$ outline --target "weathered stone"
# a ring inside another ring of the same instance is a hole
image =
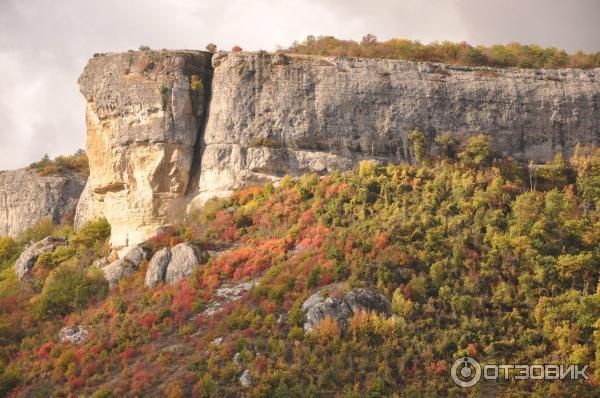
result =
[[[204,136],[205,147],[202,157],[199,195],[191,205],[202,203],[209,197],[225,195],[233,189],[276,179],[286,174],[296,176],[306,172],[327,173],[335,169],[349,169],[363,159],[396,162],[413,159],[408,135],[414,129],[422,130],[432,143],[436,135],[447,131],[461,134],[488,133],[500,153],[524,160],[548,161],[558,152],[571,153],[577,143],[598,145],[600,138],[600,70],[539,70],[482,68],[393,60],[322,57],[257,53],[224,53],[215,56],[211,104]]]
[[[29,276],[38,257],[42,254],[51,252],[55,250],[57,246],[66,244],[67,239],[49,236],[27,247],[18,258],[15,263],[15,271],[18,277],[21,282]]]
[[[89,186],[77,216],[78,225],[90,218],[104,215],[111,225],[111,244],[116,247],[125,247],[138,244],[153,234],[164,221],[177,218],[185,206],[183,198],[187,190],[199,131],[203,120],[210,86],[211,54],[199,51],[144,51],[104,55],[92,58],[79,79],[80,88],[87,102],[87,153],[90,165]]]
[[[89,334],[88,330],[85,329],[81,326],[77,326],[73,327],[63,327],[59,332],[58,337],[61,342],[68,342],[74,344],[80,344],[84,342],[87,338]]]
[[[307,333],[315,329],[324,318],[329,317],[336,321],[342,329],[346,328],[349,320],[355,314],[359,312],[374,312],[383,315],[387,317],[391,316],[391,305],[388,299],[382,294],[370,289],[363,288],[351,290],[340,298],[330,296],[325,298],[320,293],[316,293],[310,296],[303,304],[301,308],[305,313],[305,319],[304,328]]]
[[[124,256],[114,261],[101,269],[105,278],[109,283],[109,288],[114,288],[122,278],[124,278],[130,275],[137,270],[140,264],[145,259],[145,251],[140,247],[136,246],[128,250]]]
[[[251,290],[258,283],[257,279],[253,281],[248,281],[235,284],[226,284],[216,289],[213,294],[214,299],[210,302],[202,313],[205,316],[211,316],[219,312],[223,309],[224,304],[232,302],[241,299],[245,293]]]
[[[164,282],[167,268],[171,259],[171,252],[169,248],[165,247],[154,254],[149,263],[147,269],[145,277],[145,284],[149,287],[153,287],[162,282]]]
[[[170,284],[186,278],[190,276],[199,264],[198,258],[193,247],[187,243],[181,243],[171,248],[171,259],[167,267],[165,278],[166,283]]]
[[[240,384],[244,387],[250,387],[252,384],[252,382],[249,370],[245,369],[239,378],[239,380]]]
[[[64,220],[71,218],[74,214],[77,203],[85,183],[85,178],[78,175],[52,176],[40,176],[32,170],[24,169],[0,171],[0,236],[5,235],[15,236],[44,219],[48,219],[57,224]]]
[[[74,227],[77,229],[83,226],[86,222],[91,221],[98,218],[103,215],[98,211],[98,207],[94,205],[91,187],[89,180],[86,183],[77,203],[74,220]]]
[[[385,162],[413,161],[408,135],[411,130],[420,129],[431,143],[443,131],[466,135],[483,132],[490,135],[498,152],[523,160],[547,161],[558,151],[569,156],[577,143],[598,145],[600,141],[600,70],[560,69],[556,70],[498,69],[389,60],[323,57],[258,53],[218,53],[211,57],[210,53],[189,51],[145,51],[100,56],[92,59],[79,80],[82,92],[87,100],[87,151],[90,162],[90,179],[79,206],[77,221],[105,215],[112,226],[112,245],[123,247],[141,242],[154,234],[158,226],[178,219],[186,206],[189,211],[210,197],[226,195],[236,188],[276,180],[285,175],[297,176],[307,172],[327,173],[335,169],[350,169],[363,159]],[[209,114],[204,111],[210,97]]]

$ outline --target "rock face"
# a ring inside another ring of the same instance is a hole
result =
[[[86,150],[90,164],[89,186],[83,199],[89,203],[81,206],[77,221],[104,215],[112,226],[111,243],[116,247],[134,246],[154,234],[156,229],[168,219],[174,219],[185,206],[183,199],[189,183],[196,146],[207,103],[211,74],[209,53],[197,51],[145,51],[103,55],[91,59],[79,79],[80,88],[87,102],[86,120],[87,128],[87,141]]]
[[[246,388],[251,386],[252,384],[252,382],[249,370],[245,369],[239,378],[239,382],[241,386],[246,387]]]
[[[131,248],[120,258],[101,268],[102,271],[105,278],[109,284],[109,288],[113,288],[118,284],[119,280],[128,276],[137,270],[142,261],[145,259],[146,255],[144,251],[141,247],[136,246]]]
[[[194,249],[189,243],[181,243],[171,248],[171,259],[167,267],[165,278],[166,283],[170,284],[189,277],[193,272],[195,268],[199,265],[199,261]]]
[[[243,186],[267,181],[285,174],[295,175],[313,171],[324,173],[336,168],[345,169],[352,167],[361,159],[376,159],[387,163],[412,159],[407,133],[418,128],[432,140],[435,136],[446,131],[469,134],[483,132],[489,134],[500,152],[518,158],[539,161],[550,160],[559,150],[569,154],[577,143],[598,145],[600,140],[600,70],[532,70],[475,68],[393,60],[335,58],[242,53],[217,54],[213,59],[214,71],[210,111],[205,131],[198,201]]]
[[[0,171],[0,236],[5,235],[14,236],[43,219],[50,218],[55,224],[74,215],[77,202],[85,183],[85,178],[78,176],[40,176],[32,170],[18,169],[19,170]]]
[[[149,263],[147,269],[145,277],[145,284],[149,287],[153,287],[162,282],[171,284],[188,277],[192,274],[194,270],[199,264],[198,256],[194,247],[187,243],[181,243],[171,248],[165,247],[155,253]]]
[[[30,275],[38,257],[42,254],[52,252],[60,245],[66,245],[66,239],[49,236],[27,247],[18,258],[15,263],[15,271],[18,277],[21,282],[27,278]]]
[[[74,227],[79,228],[87,222],[99,217],[103,215],[102,214],[95,203],[94,205],[91,189],[91,185],[89,179],[85,185],[77,203],[74,220]]]
[[[87,338],[89,334],[88,330],[87,330],[80,326],[76,326],[72,327],[63,327],[59,332],[58,337],[61,342],[68,342],[74,344],[80,344],[84,342]]]
[[[375,312],[387,316],[391,316],[391,305],[388,299],[380,293],[370,289],[354,289],[347,293],[341,298],[330,296],[326,298],[319,293],[315,293],[304,302],[301,308],[305,313],[305,319],[304,328],[307,333],[315,329],[324,318],[330,317],[336,321],[341,328],[347,327],[349,319],[356,313],[361,311],[368,312]]]
[[[334,169],[349,169],[365,158],[390,163],[413,159],[407,134],[415,128],[425,133],[431,143],[438,134],[449,131],[459,134],[488,133],[499,152],[522,160],[547,161],[560,151],[569,156],[577,143],[598,145],[600,140],[600,70],[535,70],[479,68],[390,60],[340,58],[258,53],[218,53],[211,57],[209,53],[188,51],[145,51],[99,56],[91,60],[79,80],[82,92],[87,100],[87,151],[90,162],[90,179],[78,211],[78,221],[101,215],[106,216],[112,227],[112,244],[121,247],[139,243],[154,233],[157,227],[176,218],[185,206],[190,209],[212,196],[225,194],[236,188],[274,180],[286,174],[294,176],[307,172],[326,173]]]
[[[205,310],[201,314],[205,316],[211,316],[221,311],[225,304],[241,299],[245,293],[249,291],[258,284],[258,280],[241,282],[234,284],[226,284],[216,289],[213,294],[214,299],[207,305]]]
[[[171,260],[171,253],[170,249],[165,247],[154,254],[149,263],[148,266],[145,277],[145,282],[146,286],[151,287],[155,286],[161,282],[164,281],[167,268],[168,265]]]

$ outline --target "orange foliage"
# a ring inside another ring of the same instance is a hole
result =
[[[299,242],[298,244],[304,248],[320,248],[325,240],[330,234],[331,230],[325,226],[321,224],[316,225],[308,228],[303,231],[299,234]]]
[[[210,279],[215,280],[214,276],[210,277],[211,274],[222,275],[236,280],[245,277],[256,275],[272,265],[278,259],[282,258],[287,248],[287,242],[283,239],[269,239],[261,242],[256,246],[252,247],[246,245],[236,249],[221,254],[212,264],[203,277],[203,282],[206,287]]]
[[[188,313],[191,309],[196,297],[196,290],[192,288],[188,280],[183,280],[178,283],[177,289],[171,305],[171,309],[175,312],[183,315]]]
[[[251,187],[238,190],[231,195],[232,200],[240,205],[244,205],[254,198],[254,196],[260,194],[262,190],[260,186],[254,186],[256,187]]]
[[[150,329],[155,323],[157,319],[157,315],[156,314],[151,312],[143,316],[141,320],[140,321],[141,326],[147,329]]]

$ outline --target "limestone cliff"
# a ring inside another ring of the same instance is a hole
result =
[[[471,134],[481,132],[489,133],[501,153],[517,158],[544,161],[551,159],[557,151],[570,153],[577,143],[597,145],[600,139],[600,70],[532,70],[477,68],[391,60],[334,58],[242,53],[216,54],[213,59],[214,71],[211,105],[204,137],[205,149],[203,154],[199,189],[202,199],[237,187],[267,180],[273,177],[310,171],[326,172],[336,168],[349,168],[361,159],[372,158],[394,162],[411,159],[407,134],[417,128],[433,139],[436,135],[447,131]]]
[[[225,194],[235,188],[311,171],[322,172],[353,167],[361,159],[375,159],[386,162],[411,161],[408,133],[415,129],[423,130],[432,142],[437,134],[448,131],[467,134],[483,132],[491,136],[498,151],[516,158],[543,161],[551,159],[556,152],[570,153],[577,143],[598,145],[600,138],[600,70],[535,70],[475,68],[391,60],[332,58],[260,53],[218,53],[211,57],[209,53],[188,51],[144,51],[100,56],[91,60],[80,79],[81,90],[87,101],[87,152],[90,159],[90,178],[79,208],[78,221],[101,214],[107,217],[113,228],[112,242],[116,247],[136,244],[155,232],[156,228],[182,213],[185,205],[195,206],[212,196]]]
[[[56,223],[73,217],[77,203],[85,182],[84,178],[77,175],[69,176],[40,176],[31,170],[25,169],[0,171],[0,236],[5,235],[14,236],[43,219],[50,219]]]
[[[87,153],[90,164],[90,176],[77,219],[78,223],[95,216],[104,215],[112,226],[111,242],[115,247],[136,244],[153,234],[157,227],[174,217],[185,204],[183,198],[188,187],[195,149],[205,111],[210,83],[210,53],[190,51],[147,51],[105,55],[93,58],[86,67],[79,80],[81,90],[87,101]]]

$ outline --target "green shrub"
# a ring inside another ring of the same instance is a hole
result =
[[[22,377],[19,372],[14,369],[7,369],[0,373],[0,397],[8,396],[9,392],[21,383]]]
[[[35,302],[34,307],[34,312],[37,317],[42,318],[50,318],[56,316],[62,316],[77,310],[85,308],[90,302],[104,297],[107,291],[107,284],[98,270],[89,271],[66,265],[61,265],[53,271],[50,274],[44,285],[42,292]]]
[[[435,140],[436,144],[440,147],[440,151],[442,155],[450,159],[454,159],[456,157],[460,143],[459,139],[453,134],[449,132],[446,132],[439,135]]]
[[[87,177],[89,174],[89,165],[86,153],[81,149],[69,156],[59,156],[51,160],[46,153],[40,161],[30,164],[29,169],[35,170],[37,174],[42,176],[72,174],[78,174]]]
[[[281,51],[288,53],[328,56],[343,56],[373,58],[397,59],[413,61],[438,62],[463,65],[495,67],[552,68],[558,68],[569,67],[586,69],[600,67],[600,52],[592,53],[579,52],[569,55],[563,50],[555,48],[542,48],[536,45],[525,45],[517,43],[511,43],[507,45],[479,46],[475,47],[465,42],[455,43],[447,41],[425,44],[415,41],[400,39],[393,39],[380,42],[372,35],[366,35],[361,42],[338,39],[332,36],[308,36],[304,42],[300,43],[296,42],[291,46]]]
[[[4,269],[4,265],[14,260],[19,253],[19,246],[13,238],[9,237],[0,237],[0,269]]]
[[[250,142],[249,146],[253,148],[265,147],[268,148],[277,148],[281,146],[277,141],[271,138],[263,137],[256,137]]]
[[[427,160],[428,152],[428,148],[427,141],[425,135],[421,132],[416,130],[409,133],[409,138],[412,144],[412,150],[414,159],[419,163]]]
[[[493,158],[494,153],[492,149],[489,137],[484,134],[479,134],[474,136],[469,137],[464,144],[463,149],[459,154],[459,158],[468,164],[478,166],[488,166]]]
[[[21,243],[26,244],[30,242],[35,242],[53,234],[57,230],[57,226],[54,224],[50,218],[45,218],[36,223],[34,226],[28,228],[24,231],[18,236],[18,241]]]
[[[95,220],[86,222],[76,233],[70,240],[70,242],[88,247],[92,247],[97,242],[102,242],[110,236],[111,228],[106,218],[102,218]]]

